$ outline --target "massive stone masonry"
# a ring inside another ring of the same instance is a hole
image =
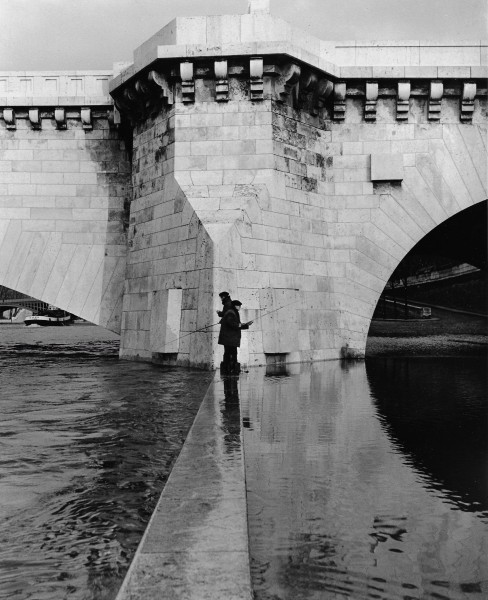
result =
[[[448,66],[449,51],[412,44],[407,48],[365,47],[364,51],[382,63],[377,68],[355,64],[363,50],[354,44],[333,50],[349,64],[340,68],[322,57],[330,48],[313,39],[308,54],[307,41],[268,14],[183,20],[164,29],[135,52],[135,62],[109,82],[107,74],[0,74],[0,190],[3,195],[0,216],[1,283],[121,332],[121,356],[209,368],[219,364],[222,350],[217,345],[218,292],[227,289],[244,303],[244,320],[255,319],[252,329],[244,335],[240,356],[244,364],[317,360],[363,355],[371,316],[385,284],[397,264],[416,243],[438,225],[474,203],[486,200],[486,68],[480,66],[481,44],[462,47],[462,66]],[[248,43],[258,30],[268,40],[290,36],[291,44],[269,41]],[[425,67],[425,58],[442,50],[442,67]],[[397,66],[400,54],[424,61],[422,66]],[[222,27],[223,22],[240,38],[234,45]],[[217,35],[227,39],[228,46],[209,43]],[[396,66],[381,66],[388,57]]]

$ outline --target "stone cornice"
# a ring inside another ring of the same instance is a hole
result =
[[[271,99],[328,119],[342,121],[346,116],[347,98],[360,98],[364,105],[363,115],[365,121],[375,122],[378,102],[388,98],[396,98],[397,121],[408,123],[411,103],[422,97],[427,100],[426,120],[440,120],[444,98],[454,98],[459,102],[460,120],[467,122],[472,119],[476,98],[487,97],[486,81],[479,83],[470,79],[448,79],[362,78],[356,77],[340,79],[330,77],[322,71],[302,62],[290,61],[288,56],[249,57],[241,55],[237,58],[226,60],[219,57],[185,59],[177,62],[161,60],[152,64],[151,70],[142,71],[115,89],[113,94],[117,108],[133,123],[158,113],[163,105],[212,101],[221,102],[247,99],[252,102]],[[232,79],[240,81],[237,85],[229,85]]]
[[[264,11],[255,11],[251,14],[204,17],[178,18],[174,20],[134,51],[134,63],[115,78],[110,87],[111,92],[159,59],[171,60],[217,58],[224,59],[239,56],[265,56],[277,55],[286,56],[291,61],[298,61],[323,71],[326,76],[341,79],[356,77],[363,78],[395,77],[400,78],[487,78],[488,46],[486,41],[437,42],[416,40],[412,41],[332,42],[321,40],[293,27],[288,23]]]
[[[154,64],[159,60],[193,60],[213,58],[220,59],[260,55],[268,57],[277,56],[285,57],[291,61],[298,61],[324,72],[324,76],[340,79],[350,79],[354,78],[363,79],[398,79],[402,78],[419,79],[431,79],[435,78],[450,79],[488,79],[488,65],[479,64],[469,65],[459,65],[455,63],[443,66],[426,64],[398,65],[351,65],[341,66],[334,63],[322,56],[317,56],[303,49],[288,42],[257,42],[253,43],[236,43],[224,45],[217,47],[196,44],[180,46],[160,46],[153,48],[151,53],[145,54],[146,66]],[[143,67],[137,64],[133,64],[110,81],[109,88],[111,93],[136,75]],[[480,52],[480,45],[475,48]]]

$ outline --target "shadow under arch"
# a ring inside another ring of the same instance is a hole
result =
[[[437,255],[441,255],[462,262],[468,263],[481,269],[486,270],[488,262],[487,235],[488,200],[484,200],[450,217],[436,227],[421,240],[416,245],[409,253]]]
[[[373,314],[378,308],[382,297],[393,279],[399,280],[404,277],[413,275],[423,260],[434,264],[435,260],[440,258],[460,264],[467,263],[486,273],[488,262],[488,200],[484,200],[453,215],[435,227],[411,248],[393,270],[382,292],[379,296],[372,314],[367,338],[370,336]]]

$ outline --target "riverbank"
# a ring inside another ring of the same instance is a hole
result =
[[[398,321],[386,320],[375,320],[371,323],[366,348],[366,358],[372,358],[382,356],[461,356],[488,355],[488,318],[446,310],[438,308],[432,308],[432,319]]]
[[[0,322],[0,344],[31,344],[35,345],[52,344],[70,345],[85,342],[113,342],[118,345],[120,336],[101,327],[90,323],[78,322],[68,326],[50,327],[27,326],[22,323],[11,323],[5,320]]]

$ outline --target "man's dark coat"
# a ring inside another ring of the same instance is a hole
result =
[[[233,308],[232,308],[225,311],[220,323],[221,327],[218,340],[218,344],[226,346],[240,347],[241,333],[241,329],[247,329],[250,327],[246,324],[241,325],[239,312]]]

